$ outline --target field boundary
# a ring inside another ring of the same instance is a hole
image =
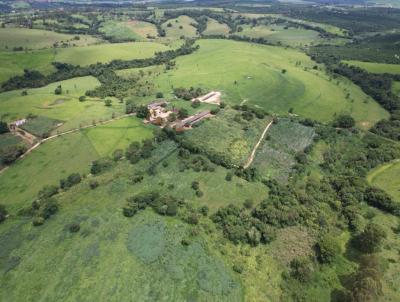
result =
[[[244,169],[246,169],[251,165],[253,161],[257,150],[262,141],[265,137],[266,134],[270,127],[273,123],[273,120],[269,122],[269,123],[265,128],[260,138],[254,147],[245,165],[244,164]]]

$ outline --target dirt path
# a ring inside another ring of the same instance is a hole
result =
[[[91,128],[106,124],[107,124],[114,121],[132,116],[136,114],[137,113],[129,113],[131,114],[126,114],[115,118],[113,119],[107,120],[100,123],[100,122],[94,125],[89,125],[78,128],[73,129],[54,135],[48,137],[41,140],[32,146],[24,153],[18,158],[17,157],[16,161],[21,159],[25,157],[42,144],[48,141],[64,135],[74,133],[79,131],[83,129]],[[7,166],[0,170],[0,174],[1,174],[11,166]]]
[[[271,121],[266,127],[263,132],[260,138],[254,147],[245,165],[244,164],[244,169],[246,169],[251,165],[253,161],[257,150],[262,141],[263,141],[268,130],[273,123],[273,121]]]

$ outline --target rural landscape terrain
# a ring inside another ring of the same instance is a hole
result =
[[[0,302],[51,301],[168,301],[199,302],[220,301],[281,302],[400,302],[400,0],[262,0],[258,1],[210,0],[178,1],[31,0],[20,1],[0,0]]]

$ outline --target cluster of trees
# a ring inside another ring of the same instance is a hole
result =
[[[9,165],[11,164],[26,151],[26,146],[22,144],[17,144],[15,145],[8,146],[1,148],[0,149],[0,163],[3,165]]]
[[[179,171],[183,172],[184,171],[190,169],[191,169],[196,172],[204,171],[213,172],[215,171],[215,169],[211,162],[205,157],[200,155],[191,155],[189,150],[182,148],[180,148],[178,152],[179,158],[180,158],[179,167]]]
[[[191,87],[189,89],[181,87],[177,88],[174,88],[174,95],[179,98],[186,100],[190,100],[198,97],[204,94],[204,90],[203,92],[202,88],[198,87],[197,88]]]
[[[375,124],[375,125],[371,130],[372,132],[377,134],[378,135],[392,139],[398,141],[400,141],[400,110],[394,110],[392,112],[389,120],[382,120]]]
[[[61,189],[66,190],[75,185],[80,183],[82,179],[81,175],[78,173],[72,173],[65,179],[61,179],[60,182],[60,187]]]
[[[113,163],[112,162],[109,158],[102,158],[92,162],[90,171],[92,175],[97,175],[108,170],[112,167]]]
[[[127,198],[127,204],[123,208],[123,215],[127,217],[131,217],[135,215],[138,211],[146,209],[147,207],[151,207],[155,211],[161,215],[175,216],[177,214],[178,210],[184,203],[184,201],[169,195],[162,195],[157,192],[152,191],[150,192],[146,192],[140,193],[134,196]]]
[[[254,116],[260,119],[263,119],[267,113],[263,109],[250,106],[246,105],[234,105],[232,108],[236,110],[241,111],[241,117],[246,120],[249,121],[253,119],[255,117]]]
[[[125,156],[127,160],[128,160],[133,164],[137,163],[140,159],[145,159],[150,157],[151,156],[151,152],[153,151],[155,147],[153,141],[154,140],[148,139],[143,141],[142,145],[138,142],[132,142],[128,147],[125,152]]]

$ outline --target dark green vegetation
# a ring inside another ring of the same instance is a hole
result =
[[[399,11],[394,9],[364,8],[318,4],[294,4],[231,2],[206,2],[133,4],[128,2],[86,4],[46,2],[13,3],[12,10],[8,0],[0,3],[0,64],[0,112],[0,297],[1,301],[293,301],[373,302],[398,301],[400,277],[399,110],[398,42]],[[210,113],[206,118],[185,129],[179,121],[201,112]],[[149,120],[156,112],[154,106],[164,115],[152,125]],[[217,100],[201,98],[211,91],[219,92]],[[13,123],[25,117],[27,121],[15,129]],[[30,152],[19,158],[29,147],[40,141]],[[148,103],[165,101],[160,108]]]

